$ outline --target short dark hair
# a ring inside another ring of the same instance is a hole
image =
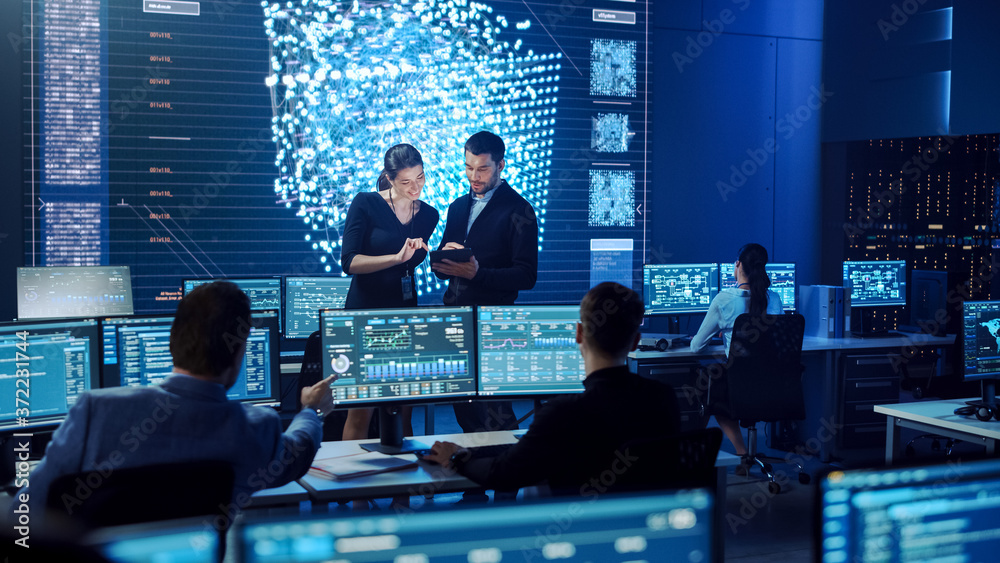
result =
[[[182,298],[178,305],[170,334],[170,349],[174,366],[198,375],[218,376],[233,363],[234,355],[246,340],[251,328],[250,319],[250,301],[246,294],[233,282],[217,281],[212,283],[200,285]]]
[[[629,352],[643,319],[644,309],[642,298],[633,290],[615,282],[604,282],[594,287],[584,296],[580,306],[580,315],[584,337],[590,345],[611,356],[616,356]]]
[[[487,131],[481,131],[472,135],[466,142],[464,147],[465,151],[477,156],[485,153],[489,153],[494,163],[498,163],[505,158],[505,142],[497,135]]]

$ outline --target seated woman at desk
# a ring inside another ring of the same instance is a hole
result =
[[[765,270],[769,255],[764,247],[755,243],[749,243],[740,248],[734,268],[736,286],[723,289],[712,301],[708,312],[698,331],[691,341],[691,350],[697,352],[705,349],[713,335],[720,332],[728,355],[735,321],[740,314],[749,313],[757,315],[765,313],[776,315],[782,313],[782,303],[779,295],[769,289],[770,281]],[[738,422],[729,415],[725,378],[712,382],[712,400],[708,410],[715,416],[721,429],[733,444],[737,455],[745,455],[747,450]],[[746,471],[746,467],[741,465],[739,469]]]

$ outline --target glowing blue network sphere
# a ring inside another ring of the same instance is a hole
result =
[[[349,204],[357,192],[374,190],[385,150],[401,142],[414,144],[423,155],[427,180],[422,198],[442,212],[442,220],[430,243],[433,248],[442,235],[447,204],[470,189],[464,174],[463,145],[469,134],[486,129],[503,137],[508,146],[503,176],[533,204],[543,224],[554,130],[561,54],[538,54],[498,38],[509,22],[485,4],[456,1],[386,2],[335,2],[327,0],[302,0],[279,3],[262,3],[271,51],[272,128],[277,146],[275,192],[288,208],[294,208],[308,229],[305,238],[322,257],[340,263],[340,239]],[[418,286],[423,292],[440,288],[430,270],[418,271]],[[530,26],[530,22],[520,22],[512,34]]]

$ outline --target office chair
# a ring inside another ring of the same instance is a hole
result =
[[[773,494],[780,492],[780,485],[776,483],[771,462],[786,462],[782,459],[765,456],[757,451],[756,423],[761,422],[775,422],[781,420],[801,420],[805,418],[805,410],[802,381],[804,366],[800,363],[804,331],[804,319],[801,314],[759,315],[741,314],[735,321],[727,367],[728,401],[731,414],[747,432],[747,453],[742,462],[758,466],[768,481],[768,490]],[[800,483],[808,483],[810,477],[799,464],[792,464],[797,466]]]
[[[94,528],[207,515],[221,515],[220,505],[227,508],[231,505],[234,481],[234,471],[231,463],[217,460],[199,460],[186,462],[113,469],[106,476],[97,470],[62,476],[53,481],[49,489],[46,507],[52,517],[77,523],[86,528]]]
[[[705,488],[714,489],[716,474],[715,463],[722,440],[722,431],[716,427],[682,432],[668,437],[647,438],[629,441],[620,447],[619,451],[627,454],[627,459],[636,458],[629,467],[619,475],[609,489],[613,492],[627,492],[666,489],[691,488]]]

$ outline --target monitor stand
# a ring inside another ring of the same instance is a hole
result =
[[[1000,410],[998,410],[995,393],[995,380],[982,380],[982,401],[968,401],[967,404],[975,408],[974,414],[979,421],[987,421],[993,418],[1000,420]]]
[[[421,442],[403,437],[403,421],[400,412],[400,406],[382,406],[377,409],[379,414],[380,442],[372,442],[360,444],[363,449],[373,452],[378,452],[389,455],[395,455],[430,450],[429,446]]]

